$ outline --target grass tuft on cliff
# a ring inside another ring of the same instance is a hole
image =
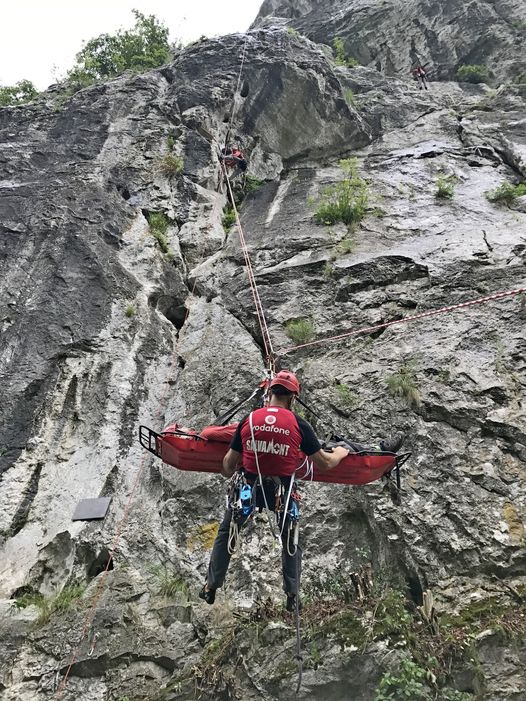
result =
[[[343,180],[325,188],[316,203],[317,207],[314,218],[318,224],[329,225],[339,222],[349,225],[362,221],[366,213],[368,204],[368,186],[365,180],[358,175],[358,162],[356,158],[340,160],[339,165],[345,176]]]
[[[288,337],[294,342],[298,344],[304,343],[310,341],[314,335],[314,325],[311,319],[305,318],[298,318],[287,321],[285,325],[285,331]]]
[[[514,202],[519,197],[526,195],[526,181],[516,185],[506,182],[502,184],[494,190],[485,193],[487,200],[493,203],[503,203],[508,205]]]
[[[421,397],[418,380],[417,381],[416,372],[412,363],[408,363],[401,366],[399,370],[388,377],[385,381],[389,392],[391,396],[403,398],[409,405],[418,406],[421,404]]]

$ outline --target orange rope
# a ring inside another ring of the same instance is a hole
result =
[[[400,319],[387,322],[368,327],[364,327],[346,332],[338,335],[316,340],[291,347],[279,349],[276,356],[284,355],[299,349],[320,345],[331,342],[335,342],[355,335],[366,334],[392,326],[421,319],[430,317],[468,307],[485,303],[490,301],[518,295],[526,292],[526,288],[519,288],[514,290],[499,292],[491,295],[445,307],[443,307]]]
[[[273,366],[274,351],[272,341],[258,289],[245,237],[238,210],[235,201],[226,165],[221,163],[222,170],[224,174],[232,207],[235,214],[239,238],[246,265],[247,273],[257,315],[260,326],[267,361],[269,365]]]

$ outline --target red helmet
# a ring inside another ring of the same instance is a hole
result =
[[[296,376],[291,372],[287,370],[284,370],[277,373],[271,381],[270,384],[270,388],[278,385],[283,387],[297,395],[299,395],[300,391],[300,384]]]

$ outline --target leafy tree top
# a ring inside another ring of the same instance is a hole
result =
[[[8,86],[0,87],[0,106],[14,106],[30,102],[36,98],[38,94],[38,92],[31,81],[27,80],[21,80],[14,85]]]
[[[121,74],[127,70],[138,72],[159,66],[169,61],[171,56],[171,49],[168,38],[169,29],[153,15],[147,16],[134,9],[135,25],[129,30],[120,29],[114,35],[102,34],[88,41],[77,55],[75,64],[68,74],[68,81],[78,89],[98,81],[108,80]]]

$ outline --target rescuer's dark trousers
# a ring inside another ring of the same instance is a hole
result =
[[[215,540],[211,555],[207,577],[207,586],[212,589],[218,589],[223,585],[231,557],[228,551],[228,544],[232,511],[227,509]],[[299,587],[299,579],[301,575],[301,561],[302,553],[299,545],[296,550],[292,543],[292,534],[288,544],[287,541],[289,537],[287,524],[282,537],[282,558],[283,590],[287,593],[297,594]],[[274,509],[274,495],[269,488],[265,490],[270,510]],[[239,523],[239,529],[246,523],[246,519]],[[289,550],[295,552],[294,556],[289,554]],[[284,486],[288,487],[288,479]],[[279,533],[279,523],[276,527]]]

